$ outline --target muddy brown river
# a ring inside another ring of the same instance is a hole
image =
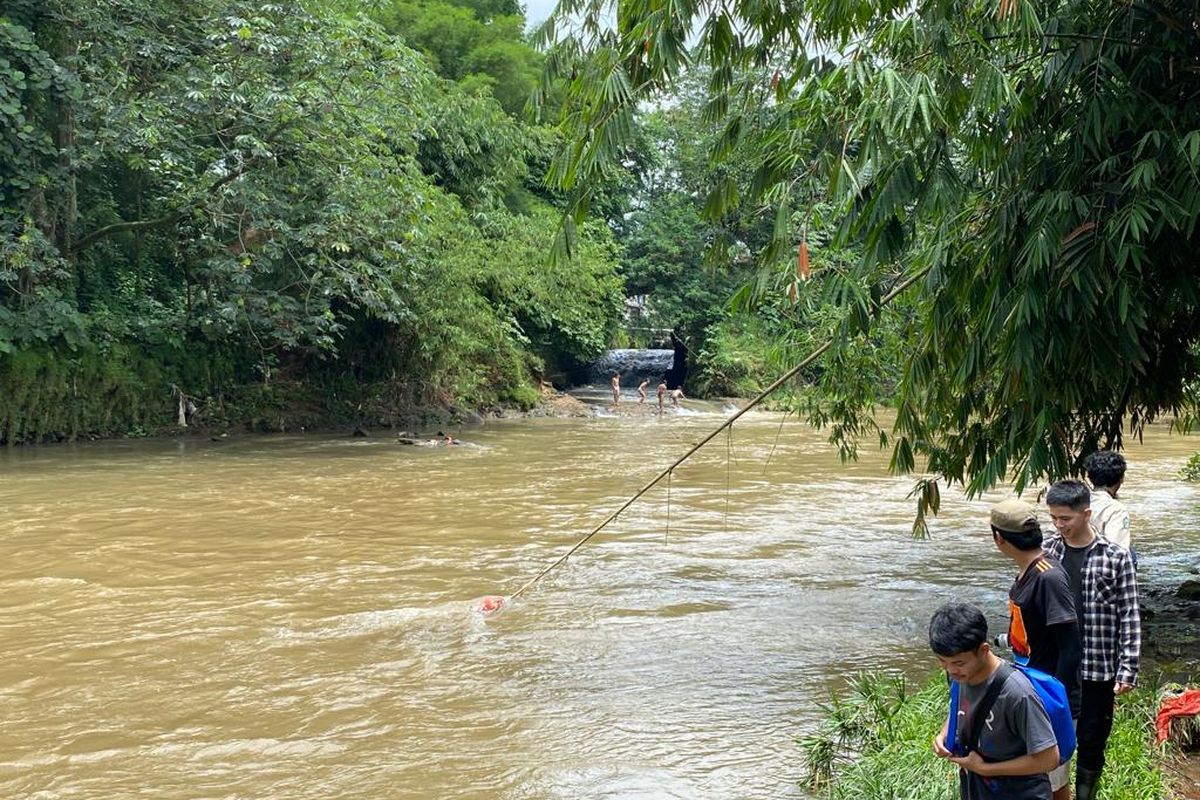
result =
[[[773,451],[780,417],[754,413],[675,473],[670,488],[658,488],[503,613],[486,619],[471,612],[481,595],[511,593],[721,420],[721,408],[691,403],[689,412],[663,417],[521,420],[455,430],[467,447],[404,447],[380,433],[364,440],[331,435],[113,442],[0,452],[0,797],[38,800],[92,798],[393,799],[803,798],[797,738],[817,720],[819,702],[857,670],[882,667],[922,681],[933,671],[923,632],[931,609],[950,596],[979,601],[999,624],[1010,571],[987,536],[985,507],[1002,492],[971,502],[948,490],[931,541],[911,541],[911,479],[889,477],[878,453],[841,465],[822,433],[789,422]],[[1134,534],[1148,581],[1177,584],[1200,553],[1200,490],[1173,477],[1200,442],[1154,428],[1127,452],[1132,468],[1122,496],[1135,515]]]

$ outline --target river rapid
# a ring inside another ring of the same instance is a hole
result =
[[[681,468],[663,484],[501,614],[484,619],[471,609],[481,595],[512,593],[720,421],[722,409],[691,402],[685,412],[651,416],[503,421],[453,432],[470,443],[459,447],[403,447],[389,437],[290,436],[114,442],[0,452],[0,797],[63,800],[78,798],[285,798],[292,800],[415,798],[803,798],[796,741],[819,718],[818,704],[860,669],[887,669],[921,682],[934,671],[923,634],[930,611],[951,596],[979,602],[999,626],[1011,568],[990,544],[985,509],[1004,492],[973,501],[947,490],[930,541],[911,540],[911,479],[887,476],[885,456],[868,451],[858,463],[841,464],[822,433],[769,414],[750,414]],[[1154,427],[1126,452],[1132,466],[1122,497],[1135,515],[1134,535],[1148,582],[1178,583],[1200,558],[1200,491],[1173,476],[1200,442]]]

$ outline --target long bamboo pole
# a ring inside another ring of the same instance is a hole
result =
[[[611,523],[624,511],[710,441],[733,424],[736,420],[759,404],[802,370],[823,356],[833,344],[833,339],[829,339],[777,379],[739,410],[653,478],[624,503],[573,545],[568,551],[537,573],[507,599],[512,600],[520,596],[547,574],[562,564],[592,538]],[[880,302],[880,307],[885,306],[927,274],[928,267],[915,273],[890,291]]]

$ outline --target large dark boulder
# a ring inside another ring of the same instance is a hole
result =
[[[1176,593],[1176,597],[1183,600],[1192,601],[1200,601],[1200,580],[1190,579],[1181,584]]]

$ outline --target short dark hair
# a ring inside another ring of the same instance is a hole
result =
[[[1009,532],[992,525],[992,531],[1018,549],[1024,551],[1034,550],[1041,547],[1043,540],[1043,534],[1041,528],[1019,532]]]
[[[950,602],[943,605],[934,612],[929,624],[929,640],[931,649],[939,656],[948,657],[961,653],[976,651],[987,639],[987,621],[982,611],[975,606],[964,603]]]
[[[1117,485],[1124,477],[1127,467],[1126,459],[1119,453],[1108,450],[1101,450],[1091,454],[1086,461],[1086,468],[1089,479],[1095,487],[1108,487]]]
[[[1090,491],[1086,485],[1077,480],[1069,479],[1054,483],[1046,493],[1046,506],[1066,506],[1075,511],[1082,511],[1090,507]]]

